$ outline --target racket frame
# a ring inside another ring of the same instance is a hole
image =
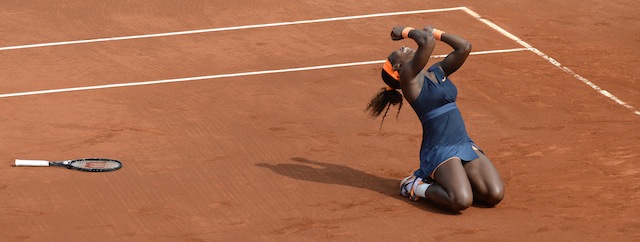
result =
[[[122,168],[122,163],[118,160],[106,158],[84,158],[80,159],[59,161],[35,160],[29,160],[15,159],[15,166],[54,166],[83,171],[90,172],[103,172],[114,171]],[[111,168],[107,168],[98,166],[74,166],[73,163],[87,162],[88,164],[97,163],[108,162],[113,163],[117,163],[117,166]]]

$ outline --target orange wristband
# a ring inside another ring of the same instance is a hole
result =
[[[432,31],[432,33],[434,36],[436,40],[441,40],[442,33],[443,35],[444,33],[444,32],[438,29],[435,29],[435,27]]]
[[[408,35],[410,31],[414,29],[415,28],[409,27],[407,27],[403,29],[402,33],[402,37],[406,39],[407,37],[408,39]]]

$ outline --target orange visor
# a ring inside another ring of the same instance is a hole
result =
[[[400,79],[400,75],[397,70],[396,72],[393,68],[391,63],[388,58],[383,66],[383,70],[392,77],[396,80],[399,81]]]

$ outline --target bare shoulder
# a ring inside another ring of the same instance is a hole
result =
[[[424,72],[427,70],[423,70],[410,80],[402,80],[401,83],[402,90],[405,97],[410,103],[417,99],[422,89],[422,87],[424,83],[424,78],[420,78],[424,76]]]

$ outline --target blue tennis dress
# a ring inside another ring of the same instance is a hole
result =
[[[443,70],[438,66],[433,65],[427,71],[434,73],[437,80],[437,84],[425,76],[424,71],[419,74],[424,80],[423,87],[418,97],[411,105],[421,121],[423,129],[423,139],[420,154],[420,168],[413,174],[422,178],[433,177],[433,173],[438,166],[448,159],[453,157],[457,157],[464,161],[470,161],[479,158],[473,148],[474,147],[480,150],[473,142],[470,138],[466,130],[461,114],[456,106],[457,88],[445,75]]]

